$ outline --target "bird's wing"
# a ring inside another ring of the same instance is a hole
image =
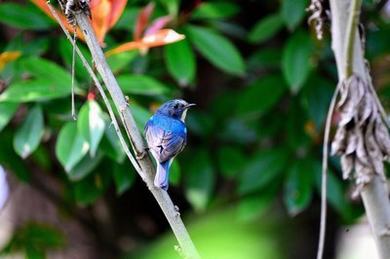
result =
[[[171,131],[164,130],[161,128],[156,126],[146,125],[145,131],[146,139],[148,143],[149,147],[153,152],[156,159],[161,163],[166,161],[172,158],[182,151],[185,146],[185,136],[181,135],[175,134]]]

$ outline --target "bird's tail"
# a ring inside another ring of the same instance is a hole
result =
[[[154,184],[156,187],[164,189],[166,191],[168,190],[169,172],[170,162],[169,160],[162,163],[157,163],[157,170],[154,181]]]

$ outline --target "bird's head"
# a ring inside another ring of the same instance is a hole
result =
[[[157,113],[174,118],[182,120],[184,122],[188,108],[195,105],[195,104],[188,103],[185,101],[181,99],[175,99],[167,102],[162,105],[157,111]]]

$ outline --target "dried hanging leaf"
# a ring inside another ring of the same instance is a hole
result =
[[[371,91],[370,82],[363,81],[360,77],[354,75],[340,83],[340,99],[337,106],[340,117],[336,134],[332,143],[332,153],[341,155],[341,164],[344,178],[351,178],[355,179],[356,187],[356,195],[360,192],[365,184],[369,182],[374,174],[378,174],[384,178],[384,167],[383,162],[390,154],[390,137],[380,113],[378,105]]]

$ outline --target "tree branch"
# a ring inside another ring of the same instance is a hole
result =
[[[96,67],[104,82],[113,100],[115,106],[119,113],[128,136],[137,156],[137,163],[134,159],[122,137],[116,120],[103,89],[93,72],[77,47],[69,36],[69,33],[65,32],[70,41],[76,49],[88,71],[91,75],[101,94],[109,112],[112,120],[117,132],[118,136],[125,151],[136,170],[140,175],[157,201],[168,221],[178,241],[180,253],[186,258],[195,259],[201,258],[198,253],[182,221],[179,213],[172,202],[167,192],[153,185],[154,167],[148,155],[146,155],[141,158],[138,154],[143,154],[145,151],[144,141],[136,125],[127,102],[114,76],[107,63],[87,16],[82,13],[76,13],[75,17],[78,25],[82,31]],[[53,14],[56,12],[51,8]],[[62,27],[61,22],[57,19]]]
[[[127,133],[137,155],[145,152],[146,148],[144,141],[137,127],[125,98],[115,78],[106,61],[105,57],[91,26],[88,17],[84,14],[80,13],[76,15],[76,20],[84,35],[86,42],[91,53],[96,67],[104,82],[109,92],[118,111],[122,115],[121,117]],[[176,237],[181,248],[181,252],[185,255],[186,258],[200,258],[198,253],[182,221],[179,214],[171,200],[167,192],[153,185],[153,178],[155,169],[148,155],[141,157],[139,156],[138,162],[145,176],[143,179],[157,201],[164,213]]]
[[[360,11],[361,0],[330,0],[330,4],[332,19],[332,47],[335,54],[339,78],[340,82],[355,74],[361,78],[369,85],[371,81],[367,72],[360,39],[359,34],[356,28]],[[390,206],[386,182],[384,182],[380,175],[374,174],[370,182],[364,185],[360,193],[364,204],[367,216],[371,226],[372,231],[374,235],[379,254],[383,259],[390,258]],[[345,10],[351,10],[349,14],[348,20],[346,19]]]

